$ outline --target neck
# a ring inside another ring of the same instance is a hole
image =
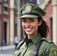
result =
[[[28,39],[30,39],[34,36],[38,34],[33,34],[35,35],[28,35]]]
[[[31,39],[33,36],[28,35],[28,39]]]

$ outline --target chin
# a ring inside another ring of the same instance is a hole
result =
[[[32,33],[31,32],[27,33],[29,32],[25,33],[28,35],[32,35]]]

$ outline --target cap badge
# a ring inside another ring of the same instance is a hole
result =
[[[31,12],[32,8],[32,6],[26,6],[25,9],[26,14],[27,13]]]

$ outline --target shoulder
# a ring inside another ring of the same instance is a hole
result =
[[[57,47],[54,42],[53,42],[50,40],[46,38],[42,38],[43,42],[42,45],[46,46],[44,47],[50,47],[48,48],[53,47]]]
[[[53,42],[50,40],[46,38],[42,38],[43,42],[44,43],[50,45],[55,45],[54,42]]]
[[[52,41],[46,38],[42,38],[42,40],[43,40],[50,43],[51,41],[52,43]]]
[[[44,40],[42,44],[42,47],[46,55],[48,53],[49,56],[52,56],[57,55],[57,46],[51,41],[45,38],[41,39]]]
[[[23,40],[18,44],[17,49],[13,54],[13,56],[17,56],[21,53],[22,49],[21,51],[20,49],[24,43],[24,40]]]

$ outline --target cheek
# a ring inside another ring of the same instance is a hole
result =
[[[34,25],[35,29],[38,29],[38,25],[39,27],[38,23],[35,23]]]
[[[24,30],[25,25],[26,24],[22,23],[22,27]]]
[[[31,24],[31,25],[35,27],[38,27],[38,23],[36,22]]]

